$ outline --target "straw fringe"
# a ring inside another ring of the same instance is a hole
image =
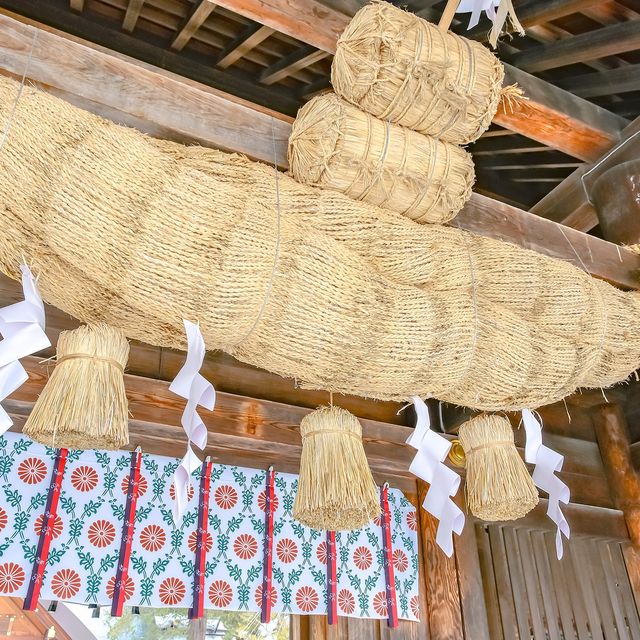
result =
[[[513,84],[502,87],[501,94],[500,104],[498,112],[512,114],[523,109],[526,105],[529,97],[525,95],[523,90],[518,86],[518,82]]]
[[[314,529],[339,531],[357,529],[364,526],[381,512],[377,488],[368,465],[362,442],[362,431],[358,419],[346,410],[336,406],[324,406],[304,417],[300,425],[303,444],[298,487],[293,508],[293,515],[297,520]]]
[[[299,182],[337,190],[352,198],[393,210],[421,223],[444,223],[453,218],[462,208],[471,195],[475,174],[470,154],[458,147],[392,124],[386,123],[363,112],[331,93],[314,98],[300,110],[292,128],[288,151],[291,174]]]
[[[466,455],[466,498],[469,509],[474,516],[486,521],[499,521],[514,520],[524,516],[538,504],[539,498],[536,488],[524,462],[515,447],[512,428],[508,420],[502,416],[492,415],[481,415],[463,424],[459,430],[459,438]]]
[[[75,449],[118,449],[128,444],[128,409],[123,372],[129,355],[129,344],[121,332],[105,324],[83,326],[71,331],[62,331],[59,337],[57,348],[58,362],[27,420],[23,430],[29,437],[48,446]]]
[[[121,329],[129,338],[170,348],[185,348],[182,317],[198,318],[208,349],[222,349],[243,361],[299,381],[303,386],[384,399],[404,400],[416,394],[489,411],[541,406],[559,400],[579,387],[603,388],[627,378],[640,364],[640,297],[637,292],[622,292],[565,262],[502,242],[437,225],[419,225],[395,213],[351,199],[335,191],[302,185],[282,173],[279,179],[281,227],[278,235],[274,168],[219,151],[156,140],[101,119],[45,93],[26,87],[16,110],[16,118],[0,158],[0,270],[11,273],[25,256],[32,262],[44,300],[85,322],[105,322]],[[0,77],[0,122],[5,121],[19,85]],[[264,313],[247,339],[247,335],[264,306]],[[273,276],[278,236],[281,248]]]
[[[499,104],[504,72],[503,66],[491,52],[480,44],[447,32],[414,15],[385,2],[372,2],[356,13],[339,40],[332,67],[332,84],[337,94],[372,115],[454,144],[466,144],[474,141],[488,128]]]

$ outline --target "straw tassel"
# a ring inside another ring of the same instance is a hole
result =
[[[124,371],[129,353],[129,345],[123,333],[105,324],[96,324],[61,333],[58,341],[56,366],[35,405],[23,429],[24,433],[33,439],[48,446],[75,449],[118,449],[128,443],[128,406],[124,383]]]
[[[498,113],[512,114],[523,109],[529,99],[529,97],[525,95],[523,90],[519,86],[517,82],[516,83],[502,87],[500,94],[500,103]]]
[[[300,425],[303,444],[298,488],[292,513],[299,522],[315,529],[334,531],[358,529],[364,526],[380,513],[380,505],[377,488],[368,465],[362,442],[362,430],[357,418],[344,409],[336,406],[323,406],[303,418]]]
[[[537,505],[539,499],[537,491],[526,467],[515,446],[511,424],[505,417],[494,415],[481,415],[463,424],[459,430],[459,438],[466,455],[466,494],[468,507],[473,515],[485,521],[498,521],[513,520],[522,517]]]

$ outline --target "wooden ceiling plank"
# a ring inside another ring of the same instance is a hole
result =
[[[280,81],[294,72],[307,67],[329,56],[329,53],[315,48],[309,45],[305,45],[287,56],[278,61],[271,66],[264,70],[260,76],[260,82],[266,85],[270,85]]]
[[[597,158],[595,163],[583,165],[573,172],[534,206],[530,209],[531,213],[585,232],[589,231],[597,225],[598,221],[595,211],[588,201],[582,182],[582,176],[601,160]],[[640,116],[627,127],[623,131],[619,142],[620,150],[611,157],[601,162],[588,178],[588,184],[593,184],[597,177],[613,166],[622,162],[637,158],[640,153],[640,137],[620,146],[640,129]],[[611,150],[607,148],[606,153]]]
[[[33,52],[28,77],[81,107],[119,119],[155,135],[196,140],[201,144],[244,153],[248,156],[273,163],[273,134],[276,138],[276,160],[282,167],[286,167],[286,150],[291,120],[262,109],[254,108],[251,104],[189,80],[40,25],[37,44]],[[627,288],[640,288],[640,256],[599,239],[559,225],[517,208],[474,194],[468,204],[454,221],[455,225],[486,236],[498,238],[566,260],[583,267],[592,274]],[[23,72],[25,55],[29,52],[33,36],[33,22],[0,14],[0,71],[20,76]]]
[[[558,82],[565,90],[584,98],[591,98],[599,96],[605,96],[636,91],[640,91],[640,64],[626,66],[597,73],[584,74],[564,79]]]
[[[576,158],[589,161],[597,158],[616,142],[627,121],[605,109],[572,94],[513,66],[506,64],[505,69],[505,84],[518,84],[523,90],[528,99],[519,110],[512,112],[500,110],[493,119],[495,123]]]
[[[560,40],[552,44],[537,47],[518,53],[511,58],[510,62],[519,68],[532,73],[583,62],[627,52],[640,48],[640,20],[635,20],[608,26],[582,34]]]
[[[129,0],[122,26],[123,31],[131,32],[134,30],[142,9],[145,0]]]
[[[275,32],[273,29],[258,23],[255,23],[248,26],[237,38],[233,39],[221,53],[216,62],[218,68],[225,69],[232,65]]]
[[[211,0],[200,0],[194,6],[191,12],[183,23],[171,45],[172,49],[178,51],[182,50],[193,36],[198,29],[202,26],[209,16],[214,10],[216,6]]]
[[[84,9],[84,0],[70,0],[70,7],[73,11],[82,12]]]

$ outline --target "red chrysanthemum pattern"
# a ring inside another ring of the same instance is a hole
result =
[[[18,476],[20,480],[27,484],[36,484],[44,480],[47,472],[47,468],[44,462],[40,458],[30,457],[21,462],[18,468]]]
[[[400,549],[395,549],[392,556],[393,560],[393,564],[395,568],[398,572],[404,572],[408,569],[409,563],[408,559],[405,553]]]
[[[298,554],[298,547],[295,541],[289,538],[284,538],[279,540],[276,546],[276,554],[280,561],[285,564],[289,564],[295,560]]]
[[[230,485],[220,485],[215,491],[214,496],[216,504],[222,509],[226,510],[231,509],[236,505],[238,498],[237,491]]]
[[[266,492],[264,489],[258,496],[257,501],[259,509],[263,512],[267,511],[266,510]],[[274,511],[278,509],[279,503],[279,498],[275,493],[272,500],[272,510]]]
[[[197,537],[197,531],[193,531],[189,536],[187,544],[189,549],[192,553],[196,553]],[[203,540],[205,548],[206,553],[210,552],[213,546],[213,539],[212,535],[207,531]]]
[[[410,608],[412,613],[416,618],[420,618],[420,601],[418,595],[413,595],[410,600]]]
[[[166,535],[164,530],[159,526],[154,523],[143,528],[140,534],[140,543],[144,550],[151,552],[155,552],[161,549],[164,545],[166,541]]]
[[[6,594],[14,592],[21,587],[25,579],[25,573],[21,566],[13,562],[8,562],[0,565],[0,593]]]
[[[161,602],[166,605],[175,605],[181,602],[185,596],[186,592],[186,588],[183,581],[174,577],[169,577],[162,581],[159,588],[159,597]]]
[[[6,526],[8,522],[8,517],[5,509],[1,507],[0,508],[0,531],[2,531]]]
[[[253,557],[257,553],[258,547],[257,541],[255,537],[249,534],[241,534],[235,538],[233,546],[234,552],[236,556],[243,560],[247,560]]]
[[[380,527],[382,523],[381,515],[378,515],[373,518],[373,522],[376,527]]]
[[[406,517],[406,521],[408,528],[412,531],[417,531],[417,519],[416,512],[417,511],[413,510],[408,512]]]
[[[367,547],[359,546],[354,550],[353,555],[353,561],[357,568],[362,571],[368,570],[372,564],[373,558],[371,551]]]
[[[260,584],[255,591],[255,601],[260,608],[262,605],[262,596],[263,588]],[[269,594],[270,598],[270,603],[272,607],[276,605],[277,599],[277,593],[276,589],[272,586]]]
[[[98,475],[96,471],[93,467],[86,465],[81,465],[74,469],[71,475],[71,483],[74,489],[80,492],[87,492],[92,490],[98,485]]]
[[[328,557],[327,550],[327,543],[323,540],[318,546],[316,550],[316,555],[320,563],[324,566],[327,562]]]
[[[373,607],[377,614],[383,617],[387,617],[387,602],[385,592],[382,591],[375,594],[373,598]]]
[[[313,587],[307,586],[303,586],[297,590],[295,598],[297,605],[301,611],[306,612],[313,611],[318,607],[319,599],[317,592]]]
[[[189,502],[195,494],[195,490],[193,485],[189,483],[187,490],[187,498]],[[172,482],[170,486],[169,492],[171,500],[175,500],[176,496],[175,488],[175,484]]]
[[[233,598],[233,593],[231,585],[227,582],[223,580],[216,580],[211,585],[208,592],[209,598],[215,608],[222,609],[229,606]]]
[[[138,497],[142,497],[146,492],[148,488],[148,482],[144,476],[140,476],[138,486]],[[121,489],[124,494],[128,493],[129,477],[128,473],[123,479],[121,485]]]
[[[340,610],[347,615],[351,615],[355,609],[355,598],[351,591],[347,589],[341,589],[338,593],[337,599]]]
[[[52,539],[59,537],[63,530],[63,522],[60,516],[56,515],[51,523],[51,531]],[[40,514],[34,522],[34,528],[36,535],[40,536],[44,520],[44,514]]]
[[[98,548],[103,548],[108,546],[114,542],[116,535],[116,531],[114,526],[110,521],[103,519],[92,522],[87,531],[87,538],[92,545]]]
[[[124,598],[124,602],[128,600],[133,596],[134,592],[134,584],[133,580],[131,576],[127,576],[124,586],[123,592]],[[107,598],[111,599],[114,597],[115,585],[115,576],[112,576],[108,581],[106,587]]]
[[[76,595],[80,589],[81,585],[81,580],[79,575],[75,570],[69,569],[62,569],[53,576],[51,583],[51,588],[56,597],[62,600],[68,600]]]

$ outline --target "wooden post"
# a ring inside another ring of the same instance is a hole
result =
[[[422,538],[423,561],[425,566],[426,580],[427,609],[430,638],[434,640],[463,640],[464,638],[458,577],[455,556],[448,558],[437,545],[435,539],[438,521],[420,506],[419,513],[420,531]],[[427,484],[419,480],[418,485],[419,504],[422,504],[428,488]]]
[[[640,548],[640,476],[633,465],[625,418],[622,408],[616,404],[609,403],[601,406],[594,417],[594,425],[607,479],[615,506],[623,512],[631,541],[636,548]]]

